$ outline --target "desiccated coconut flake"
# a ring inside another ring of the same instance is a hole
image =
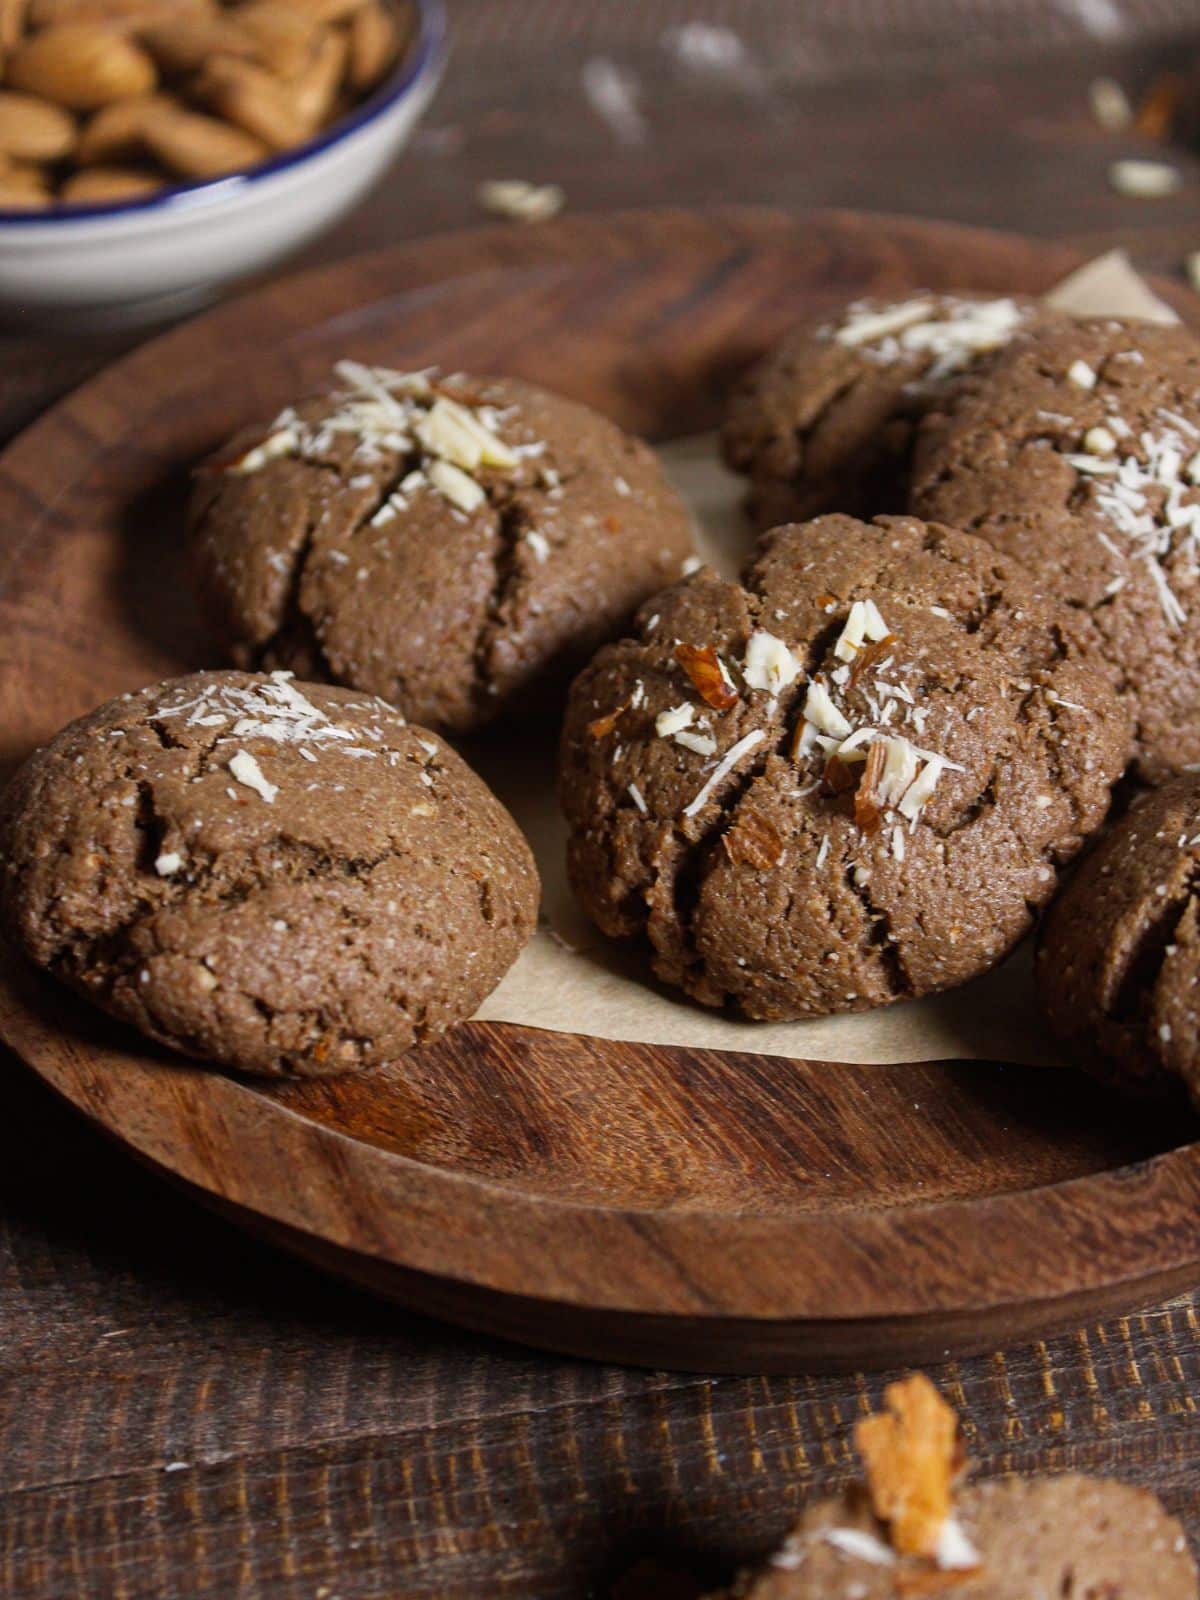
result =
[[[949,1516],[943,1524],[939,1536],[934,1558],[937,1566],[942,1570],[953,1571],[969,1571],[978,1568],[981,1562],[980,1554],[960,1524],[954,1516]]]
[[[256,758],[248,752],[240,749],[228,762],[229,770],[237,782],[256,791],[267,804],[274,803],[279,788],[266,779]]]
[[[711,735],[686,731],[680,731],[673,735],[675,743],[705,757],[715,754],[717,747],[717,740]]]
[[[718,764],[694,799],[684,808],[683,815],[689,817],[695,815],[704,805],[715,788],[736,765],[742,756],[759,744],[766,736],[764,731],[760,729],[749,733],[735,743]]]
[[[627,785],[627,791],[634,802],[635,806],[643,815],[647,814],[647,806],[640,790],[636,784],[632,782]]]
[[[538,562],[544,564],[550,555],[551,547],[544,534],[535,529],[528,529],[524,535],[524,542],[528,544]]]
[[[1128,197],[1141,198],[1163,198],[1178,191],[1183,181],[1177,168],[1163,162],[1131,158],[1112,163],[1109,169],[1109,181],[1114,190]]]
[[[668,737],[689,726],[694,719],[695,709],[691,703],[685,703],[657,714],[655,721],[656,734],[661,737]]]
[[[702,558],[695,555],[685,557],[681,564],[681,575],[686,577],[701,569],[705,564]]]
[[[1090,107],[1097,124],[1108,132],[1119,132],[1129,127],[1133,120],[1133,111],[1127,95],[1120,83],[1110,77],[1098,77],[1090,83],[1088,93]]]
[[[874,342],[927,319],[935,308],[935,303],[930,297],[912,299],[877,311],[852,308],[850,314],[835,331],[834,336],[838,342],[851,347]]]
[[[555,184],[537,185],[524,179],[495,179],[480,183],[476,192],[479,203],[486,210],[509,219],[526,223],[535,223],[548,220],[560,212],[565,202],[565,194],[561,187]]]
[[[232,475],[249,475],[258,471],[272,460],[297,454],[301,445],[301,436],[295,427],[286,426],[274,432],[226,469]]]
[[[155,869],[157,874],[164,877],[172,875],[180,869],[183,864],[183,858],[180,853],[172,851],[160,853],[155,862]]]
[[[481,485],[460,468],[445,460],[439,459],[432,461],[428,469],[428,477],[435,488],[448,500],[459,509],[467,513],[473,512],[485,502],[487,496]]]
[[[1067,378],[1075,386],[1089,390],[1095,387],[1097,379],[1094,370],[1085,362],[1081,359],[1075,359],[1067,371]]]
[[[749,638],[743,664],[743,677],[749,687],[775,694],[792,683],[799,674],[801,669],[789,647],[778,637],[764,630],[756,630]]]
[[[883,1566],[894,1566],[897,1560],[895,1552],[876,1536],[864,1530],[848,1528],[832,1528],[821,1531],[822,1540],[844,1554],[872,1565]]]
[[[839,740],[845,740],[853,731],[851,724],[834,703],[823,683],[818,679],[814,679],[807,690],[804,707],[804,719],[822,732]]]
[[[891,839],[891,849],[893,857],[898,861],[902,862],[905,858],[905,842],[902,828],[898,825],[893,828]]]
[[[1114,452],[1117,446],[1117,440],[1113,432],[1105,426],[1100,425],[1090,428],[1083,438],[1084,450],[1089,454],[1099,456],[1106,456]]]

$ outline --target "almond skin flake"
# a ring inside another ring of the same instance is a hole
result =
[[[878,796],[878,787],[882,777],[886,757],[884,742],[877,740],[868,747],[866,763],[855,797],[854,811],[856,824],[866,834],[871,835],[879,831],[882,824],[882,809]]]
[[[621,717],[630,707],[630,702],[625,700],[608,713],[597,718],[588,723],[588,734],[595,739],[600,739],[606,737],[612,733]]]
[[[697,647],[681,642],[675,649],[675,658],[705,703],[714,709],[722,712],[730,709],[737,703],[738,695],[726,678],[715,650],[712,646]]]

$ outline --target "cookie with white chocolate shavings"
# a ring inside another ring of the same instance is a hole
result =
[[[588,914],[609,934],[649,940],[656,974],[709,1005],[730,1005],[755,1018],[780,1019],[864,1009],[957,985],[997,963],[1025,932],[1054,887],[1057,868],[1101,821],[1127,749],[1128,727],[1111,686],[1066,640],[1058,616],[1018,564],[967,535],[896,517],[867,524],[834,515],[767,535],[741,587],[704,569],[646,603],[635,636],[604,648],[573,685],[560,753],[560,793],[570,828],[569,867]]]
[[[1082,641],[1106,665],[1133,717],[1140,775],[1156,783],[1200,759],[1200,340],[1183,328],[1092,319],[1017,337],[983,374],[965,383],[943,413],[931,413],[923,425],[913,473],[912,511],[972,531],[1027,564],[1043,587],[1066,603]]]
[[[1038,992],[1050,1025],[1082,1068],[1135,1092],[1166,1093],[1182,1085],[1200,1106],[1200,900],[1200,777],[1187,775],[1142,798],[1082,862],[1050,910],[1040,933],[1037,961]]]
[[[954,1414],[926,1379],[918,1375],[885,1391],[887,1412],[860,1421],[855,1436],[866,1473],[866,1486],[807,1509],[781,1548],[760,1569],[743,1572],[729,1591],[728,1600],[910,1600],[923,1596],[948,1596],[955,1600],[1032,1600],[1036,1596],[1103,1600],[1197,1600],[1197,1573],[1181,1527],[1150,1493],[1118,1482],[1073,1475],[1037,1480],[1011,1479],[957,1486],[962,1466]]]
[[[347,689],[297,684],[287,675],[208,671],[120,697],[72,724],[25,764],[0,802],[0,906],[8,933],[33,961],[100,1006],[176,1050],[250,1072],[271,1075],[327,1075],[376,1067],[471,1015],[518,955],[535,926],[539,883],[529,848],[501,803],[449,747],[378,700]]]
[[[1004,345],[1019,328],[1056,319],[1031,301],[1012,297],[916,292],[896,301],[869,300],[853,302],[838,316],[795,326],[734,390],[721,438],[728,465],[749,477],[748,508],[760,530],[834,509],[866,516],[905,509],[908,470],[915,428],[927,408],[940,402],[963,375]]]
[[[291,668],[306,678],[342,683],[380,695],[425,724],[462,734],[551,694],[600,642],[618,632],[645,598],[677,575],[692,546],[689,519],[648,447],[583,406],[517,380],[395,372],[343,361],[336,393],[289,406],[268,424],[243,431],[201,470],[192,514],[192,539],[201,600],[223,645],[240,666]]]

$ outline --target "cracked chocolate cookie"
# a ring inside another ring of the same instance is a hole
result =
[[[588,914],[610,935],[649,939],[655,972],[708,1005],[732,1005],[753,1018],[782,1019],[869,1008],[956,985],[996,964],[1024,933],[1054,887],[1056,870],[1101,822],[1127,749],[1128,727],[1111,687],[1066,639],[1058,616],[1017,563],[964,534],[896,517],[867,524],[833,515],[766,536],[741,587],[704,569],[646,603],[635,636],[603,648],[572,687],[560,756],[560,794],[570,828],[568,867]]]
[[[919,292],[897,302],[855,301],[837,319],[797,325],[751,372],[734,393],[721,437],[727,464],[750,479],[747,503],[750,517],[760,530],[834,510],[867,516],[905,510],[908,469],[915,428],[922,415],[971,368],[1006,343],[1019,328],[1051,318],[1028,300]]]
[[[1041,586],[1067,604],[1082,641],[1106,664],[1135,722],[1135,755],[1141,777],[1156,783],[1200,758],[1200,342],[1183,328],[1093,319],[1017,338],[979,379],[966,382],[945,411],[930,414],[922,428],[913,475],[912,510],[975,533],[1029,565]]]
[[[887,1411],[860,1420],[854,1436],[865,1469],[866,1483],[807,1509],[780,1548],[760,1567],[738,1575],[726,1600],[896,1600],[923,1594],[970,1600],[1198,1600],[1197,1573],[1182,1527],[1150,1492],[1115,1481],[1070,1474],[1044,1479],[1010,1478],[961,1486],[965,1463],[954,1414],[927,1379],[920,1374],[886,1389]]]
[[[1050,1026],[1082,1068],[1136,1092],[1163,1093],[1182,1085],[1200,1106],[1200,777],[1186,775],[1141,800],[1080,864],[1049,912],[1040,933],[1036,968],[1040,998]]]
[[[500,802],[450,748],[381,702],[349,689],[297,684],[288,675],[208,671],[120,697],[72,724],[25,764],[0,802],[1,905],[8,932],[33,961],[106,1010],[174,1049],[244,1071],[274,1076],[354,1073],[376,1067],[471,1015],[519,954],[535,925],[539,885],[529,847]]]
[[[690,521],[648,447],[587,408],[517,380],[393,372],[343,361],[338,392],[288,408],[267,426],[247,429],[201,470],[193,507],[192,536],[200,598],[216,632],[238,666],[291,668],[305,678],[342,683],[380,695],[423,724],[466,734],[519,704],[528,711],[531,691],[550,694],[602,641],[621,629],[643,599],[676,576],[692,547]]]

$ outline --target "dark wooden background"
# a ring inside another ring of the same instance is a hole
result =
[[[610,1369],[511,1349],[380,1306],[267,1251],[144,1174],[71,1117],[9,1056],[0,1121],[0,1594],[6,1596],[253,1596],[321,1600],[407,1595],[559,1597],[691,1593],[778,1539],[801,1500],[845,1481],[852,1423],[887,1378],[710,1378]],[[474,191],[481,179],[513,176],[562,183],[571,210],[731,201],[894,209],[1064,238],[1089,252],[1124,244],[1140,264],[1174,273],[1200,244],[1200,160],[1184,146],[1170,152],[1186,181],[1169,201],[1133,201],[1107,188],[1107,164],[1146,142],[1102,133],[1088,115],[1087,83],[1102,71],[1137,89],[1200,58],[1200,5],[1171,0],[736,0],[458,0],[452,69],[417,141],[376,196],[310,260],[479,220]],[[1080,1468],[1156,1487],[1200,1546],[1199,1296],[1149,1311],[934,1371],[965,1416],[971,1453],[985,1471]],[[6,435],[131,340],[62,341],[16,332],[0,338],[0,433]],[[622,143],[580,94],[580,68],[596,56],[616,62],[641,88],[641,141]],[[696,19],[729,26],[744,43],[749,66],[733,75],[686,70],[669,44],[669,29]]]

